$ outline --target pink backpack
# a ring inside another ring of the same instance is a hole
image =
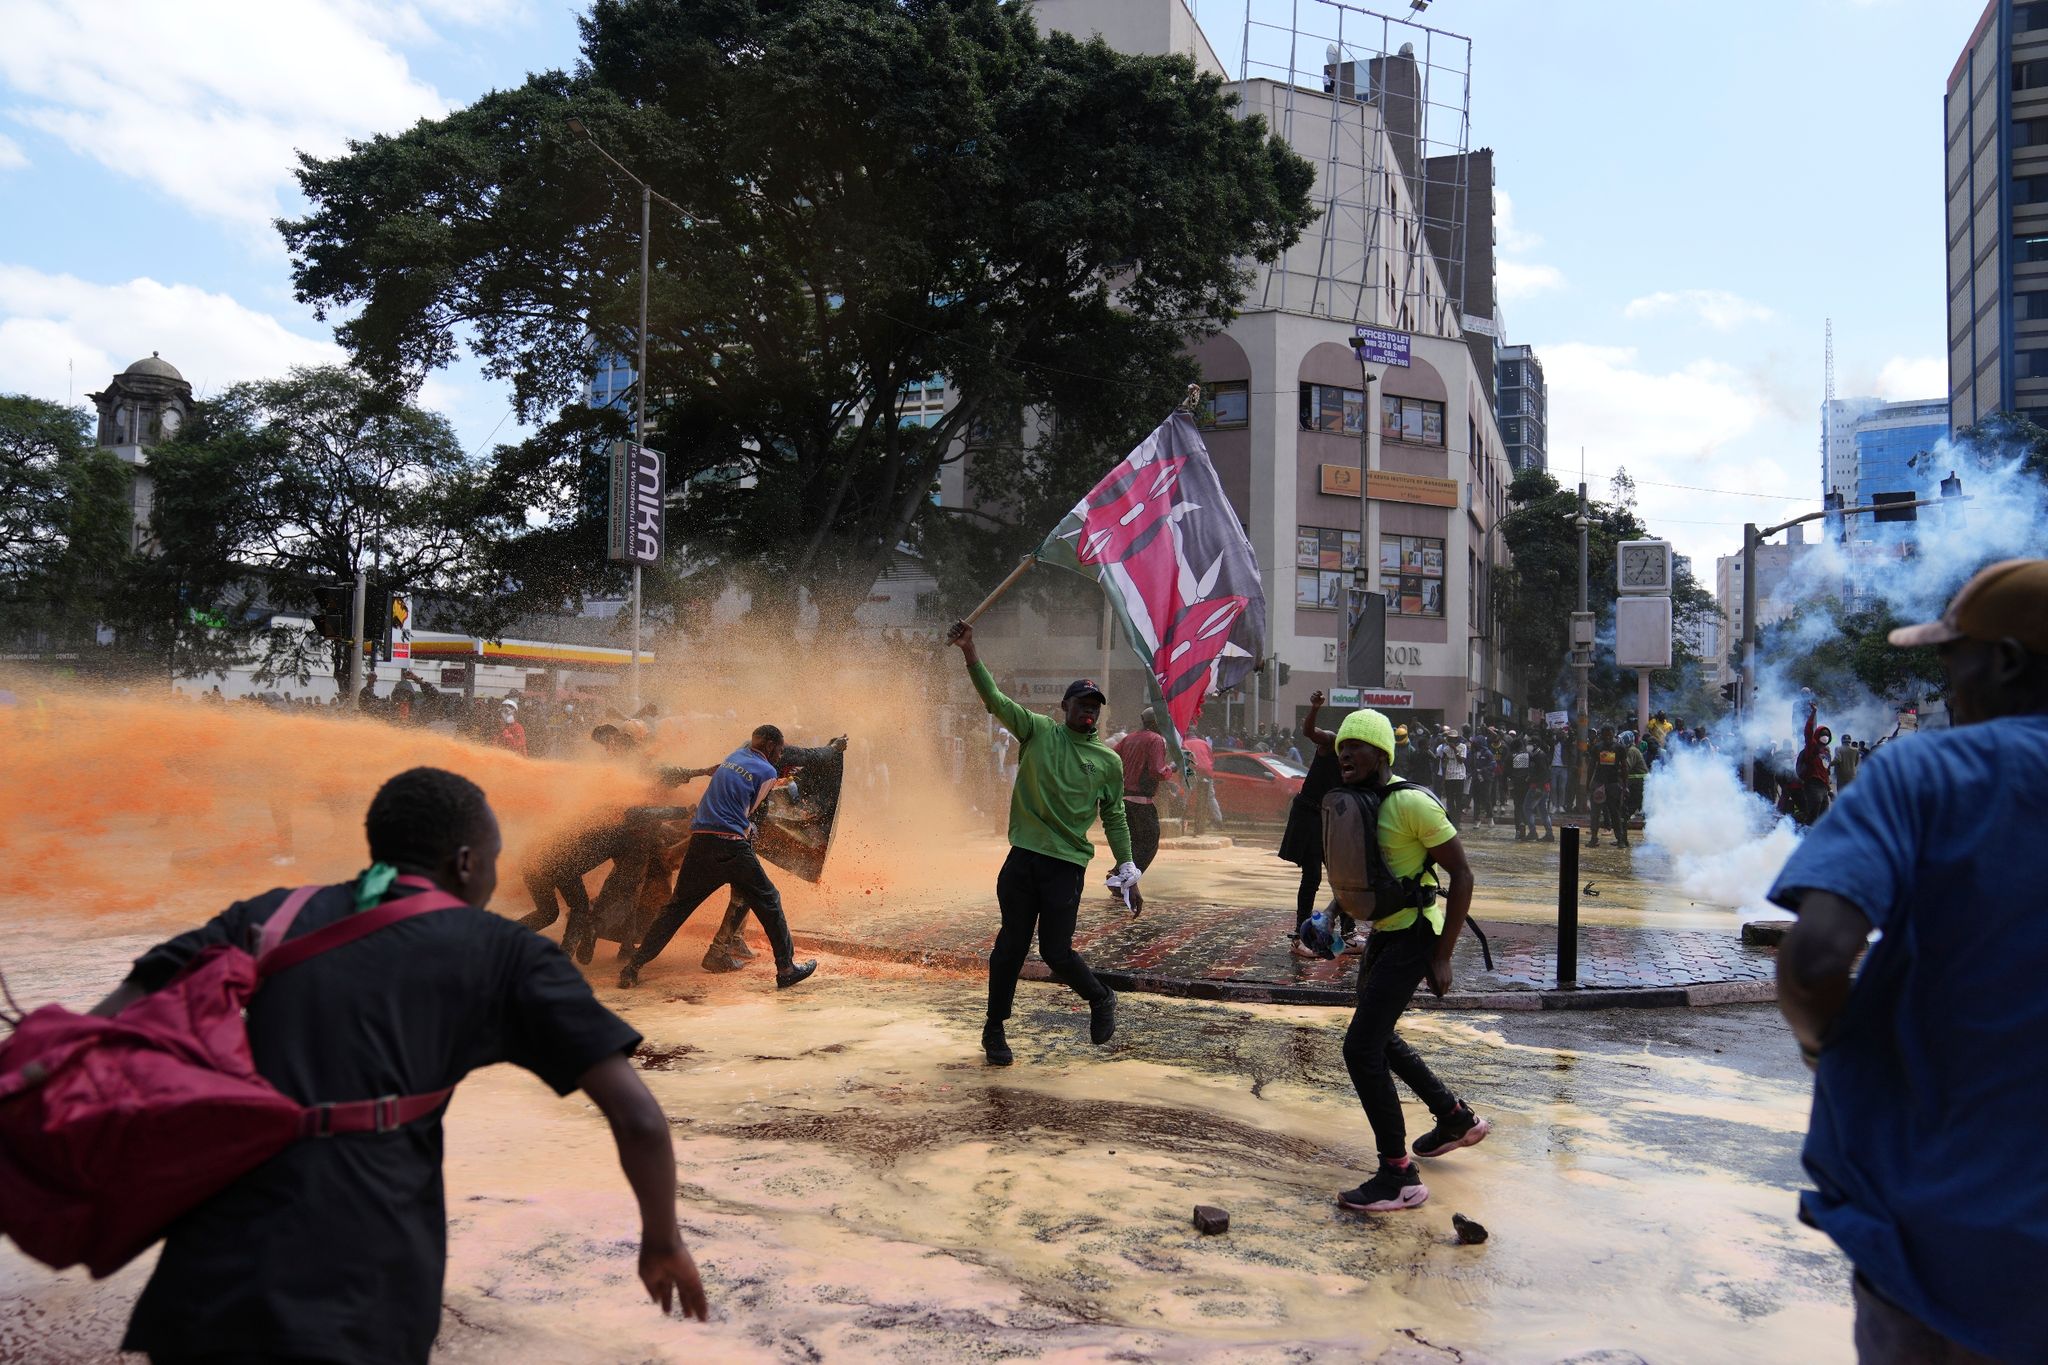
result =
[[[286,943],[283,936],[319,887],[299,887],[265,922],[254,954],[234,944],[209,947],[166,986],[111,1018],[77,1014],[52,1003],[22,1017],[0,1049],[0,1230],[36,1259],[60,1270],[82,1262],[96,1278],[112,1273],[156,1241],[169,1224],[299,1138],[390,1130],[436,1111],[453,1091],[303,1106],[279,1091],[254,1069],[244,1015],[245,1003],[270,977],[321,953],[413,916],[465,904],[419,877],[399,877],[415,894],[362,911]]]

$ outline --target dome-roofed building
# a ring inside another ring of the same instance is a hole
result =
[[[136,546],[147,544],[154,485],[146,470],[149,448],[173,438],[193,412],[193,389],[175,367],[154,351],[113,377],[106,390],[86,395],[96,404],[99,416],[97,444],[110,449],[135,470],[132,493]]]

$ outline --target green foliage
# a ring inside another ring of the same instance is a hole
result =
[[[117,457],[93,444],[89,416],[81,410],[21,395],[0,395],[0,638],[38,648],[76,648],[92,642],[108,597],[130,552],[129,473]]]
[[[497,459],[493,511],[518,538],[504,565],[535,606],[612,583],[581,488],[615,423],[547,419],[579,393],[597,347],[630,355],[637,323],[640,197],[635,186],[568,128],[571,117],[665,198],[654,205],[647,400],[682,508],[671,519],[692,571],[743,577],[767,606],[784,609],[807,587],[831,624],[850,615],[899,544],[999,562],[1036,537],[1172,406],[1190,375],[1186,343],[1230,318],[1248,284],[1243,259],[1271,260],[1310,224],[1313,171],[1184,57],[1135,57],[1035,29],[1027,6],[990,0],[598,0],[582,23],[582,62],[330,160],[305,158],[299,176],[313,212],[283,225],[302,301],[349,315],[337,333],[369,375],[407,385],[469,345],[543,431]],[[974,436],[1037,410],[1047,433],[1028,456],[992,438],[970,468],[976,492],[1003,501],[1004,535],[963,537],[933,515],[933,482]],[[935,427],[905,424],[903,388],[943,374],[959,398]],[[547,489],[539,527],[509,515],[536,482]]]
[[[2003,411],[1990,414],[1956,434],[1956,444],[1966,449],[1965,461],[1987,469],[2018,458],[2024,470],[2038,479],[2048,481],[2048,431],[2023,415]]]
[[[152,553],[136,565],[123,622],[125,639],[184,668],[217,668],[256,658],[265,677],[307,680],[316,667],[345,678],[346,648],[321,641],[308,630],[270,627],[272,613],[313,614],[318,582],[351,581],[359,566],[386,583],[420,592],[474,593],[481,584],[473,531],[481,502],[478,479],[445,419],[391,400],[376,386],[342,369],[296,369],[285,379],[234,386],[198,408],[177,439],[150,452],[156,485]]]
[[[1564,490],[1547,470],[1518,470],[1508,489],[1511,510],[1500,527],[1513,561],[1512,569],[1494,577],[1494,607],[1505,628],[1505,646],[1529,703],[1550,707],[1576,685],[1568,664],[1570,615],[1577,609],[1579,574],[1577,493]],[[1614,490],[1625,502],[1588,501],[1588,606],[1595,615],[1597,638],[1612,640],[1618,543],[1651,535],[1632,509],[1633,483],[1618,474]],[[1611,650],[1597,651],[1590,681],[1594,711],[1633,707],[1634,673],[1614,667]],[[1683,566],[1673,586],[1674,624],[1681,633],[1717,611],[1713,598]],[[1697,677],[1696,658],[1681,640],[1674,649],[1674,673],[1656,680],[1663,688],[1679,687],[1690,696],[1699,689],[1685,681]]]
[[[1889,645],[1889,632],[1908,623],[1881,601],[1855,607],[1831,597],[1802,603],[1790,616],[1758,627],[1758,659],[1793,685],[1810,689],[1821,697],[1841,701],[1864,689],[1881,701],[1900,702],[1943,691],[1946,680],[1937,655],[1932,649],[1901,649]]]

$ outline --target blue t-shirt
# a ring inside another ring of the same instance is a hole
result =
[[[765,785],[777,777],[777,768],[751,747],[742,747],[726,758],[712,776],[691,824],[692,829],[745,835]]]
[[[1792,909],[1806,890],[1829,891],[1856,905],[1883,934],[1870,950],[1819,1064],[1804,1163],[1818,1189],[1803,1194],[1805,1209],[1884,1295],[1942,1334],[1975,1351],[2004,1359],[2040,1359],[2048,1338],[2048,1294],[2024,1288],[2048,1265],[2048,1151],[2039,1139],[2048,1118],[2048,716],[2026,716],[1905,737],[1876,750],[1790,859],[1769,895]]]

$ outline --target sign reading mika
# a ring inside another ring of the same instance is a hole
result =
[[[659,564],[664,556],[665,459],[660,452],[630,441],[616,441],[610,446],[610,476],[607,559],[651,566]]]
[[[1236,686],[1254,666],[1265,640],[1266,605],[1255,555],[1223,491],[1192,417],[1177,410],[1092,489],[1039,547],[1036,558],[1099,581],[1124,624],[1128,638],[1149,669],[1151,689],[1171,746],[1191,729],[1208,695]]]

